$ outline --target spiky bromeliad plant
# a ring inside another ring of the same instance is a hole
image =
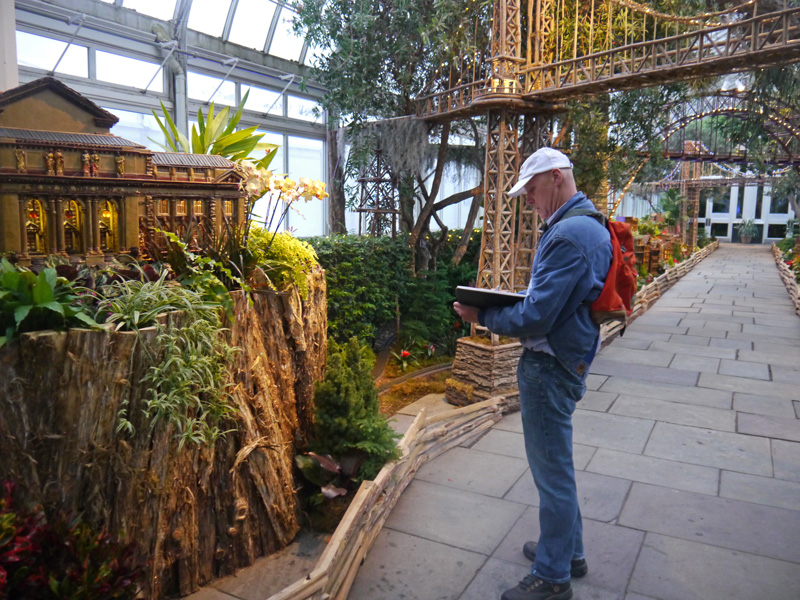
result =
[[[152,112],[165,136],[166,144],[161,144],[155,140],[151,140],[167,151],[201,154],[211,154],[223,156],[235,162],[249,158],[254,151],[264,150],[267,154],[255,164],[266,169],[276,154],[279,145],[259,142],[264,134],[256,134],[257,126],[236,130],[249,94],[248,90],[231,118],[230,107],[225,107],[215,115],[215,106],[213,102],[209,106],[207,117],[203,114],[202,109],[198,110],[198,123],[192,126],[191,141],[178,129],[165,106],[161,103],[163,119],[153,110]]]

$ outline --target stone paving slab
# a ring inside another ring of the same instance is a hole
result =
[[[800,441],[800,420],[796,419],[787,420],[787,419],[769,416],[740,413],[738,417],[738,421],[737,428],[738,432],[750,435],[792,441]]]
[[[656,423],[644,453],[649,456],[759,475],[772,476],[772,464],[769,439],[738,434],[665,423]]]
[[[657,485],[662,485],[667,481],[672,488],[717,496],[719,484],[719,469],[641,455],[615,451],[601,448],[594,455],[586,468],[588,471],[624,479]]]
[[[601,387],[601,391],[647,398],[654,398],[673,402],[729,409],[732,404],[732,393],[726,391],[702,389],[694,387],[673,385],[664,383],[647,382],[643,380],[612,377]]]
[[[645,539],[642,550],[632,577],[629,590],[662,600],[752,600],[758,598],[774,600],[797,600],[797,564],[699,543],[648,533]]]
[[[741,412],[771,416],[786,418],[791,418],[796,416],[793,406],[793,401],[785,398],[778,398],[769,396],[740,393],[734,393],[734,402],[733,406],[734,410]]]
[[[505,416],[492,427],[492,428],[515,433],[523,433],[521,414],[518,410]]]
[[[668,401],[624,395],[619,395],[609,413],[664,422],[725,431],[735,431],[735,413],[729,410],[677,403]]]
[[[748,341],[757,342],[767,342],[773,345],[785,346],[795,350],[790,350],[797,352],[796,348],[800,348],[800,339],[793,337],[778,337],[768,333],[754,333],[750,332],[742,333],[729,332],[727,339]]]
[[[619,514],[631,484],[631,482],[623,479],[596,474],[583,471],[576,471],[576,480],[580,505],[582,514],[585,518],[605,522],[613,521]],[[539,506],[539,497],[532,476],[529,472],[522,476],[505,498],[510,501],[533,506]]]
[[[741,392],[759,395],[766,395],[791,398],[791,399],[800,400],[800,387],[790,384],[778,382],[755,380],[736,376],[701,373],[699,378],[698,387],[715,389],[734,392]]]
[[[798,364],[798,352],[788,352],[783,348],[778,349],[773,346],[767,348],[762,350],[740,350],[738,354],[738,359],[743,361],[768,364],[775,366],[793,367]]]
[[[598,390],[608,378],[608,376],[602,375],[592,374],[590,373],[587,377],[585,384],[587,390]]]
[[[677,354],[669,365],[669,368],[687,370],[691,370],[701,372],[717,373],[719,369],[720,359],[703,356],[691,355],[683,355]],[[710,347],[705,349],[711,350]]]
[[[720,482],[720,496],[733,499],[793,510],[800,511],[800,482],[793,482],[767,477],[763,477],[727,471],[722,471]]]
[[[746,350],[753,350],[753,342],[748,340],[739,340],[714,338],[709,341],[709,345],[712,347],[741,349]]]
[[[626,336],[615,339],[612,346],[616,347],[627,348],[639,350],[647,350],[653,345],[654,341],[643,339],[632,339]]]
[[[422,466],[415,475],[415,479],[498,498],[502,498],[528,469],[527,460],[459,447],[455,447],[446,452],[435,460]],[[466,470],[463,465],[469,466]]]
[[[621,525],[645,531],[703,543],[777,559],[797,562],[800,558],[800,521],[795,511],[722,498],[634,482],[619,519]]]
[[[800,387],[800,370],[794,368],[776,365],[770,365],[770,369],[773,381],[784,383],[790,383]]]
[[[589,390],[580,401],[578,407],[585,410],[591,410],[601,412],[607,412],[609,408],[617,398],[619,394]]]
[[[771,379],[769,366],[758,363],[752,363],[741,360],[730,360],[722,359],[719,368],[719,374],[726,375],[730,375],[736,377],[745,377],[749,379],[759,379],[768,381]]]
[[[800,481],[800,443],[778,440],[772,440],[771,443],[775,477],[782,479],[796,481]]]
[[[690,314],[681,320],[680,326],[702,327],[708,324],[750,324],[754,323],[755,318],[752,316],[734,316],[729,314],[721,315],[705,312],[698,314]],[[741,331],[740,327],[737,331]]]
[[[642,452],[653,428],[654,422],[650,420],[595,412],[578,409],[573,416],[573,439],[575,443],[631,452]]]
[[[592,373],[630,378],[681,385],[692,386],[698,381],[699,372],[653,366],[637,365],[607,359],[601,356],[595,359],[590,368]]]
[[[710,345],[711,338],[707,336],[697,335],[680,335],[676,334],[670,336],[667,341],[670,342],[706,347]]]
[[[486,560],[486,556],[385,528],[379,534],[373,547],[359,571],[349,595],[354,600],[433,600],[458,600],[472,578],[481,568]]]
[[[669,366],[674,356],[673,353],[654,350],[645,351],[614,346],[612,345],[602,350],[597,356],[604,359],[638,365],[658,366],[665,367]]]
[[[427,482],[414,480],[408,486],[398,501],[386,522],[385,527],[473,552],[489,555],[493,552],[525,509],[523,504],[463,491]]]

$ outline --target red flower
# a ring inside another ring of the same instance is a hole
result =
[[[410,352],[406,350],[402,350],[401,353],[401,357],[403,358],[407,358],[410,356]]]

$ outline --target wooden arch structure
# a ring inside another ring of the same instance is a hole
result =
[[[793,114],[790,107],[776,102],[768,106],[759,103],[755,103],[744,94],[721,91],[713,94],[697,98],[690,102],[677,104],[671,108],[669,125],[662,132],[665,143],[665,154],[672,159],[710,160],[716,162],[748,162],[749,158],[746,150],[735,146],[727,140],[720,138],[716,131],[709,131],[710,143],[687,150],[684,143],[692,138],[696,139],[703,131],[687,133],[689,125],[710,117],[724,116],[735,117],[744,117],[754,113],[765,120],[765,129],[770,138],[779,146],[780,151],[771,153],[768,159],[768,163],[779,165],[800,163],[800,115]]]

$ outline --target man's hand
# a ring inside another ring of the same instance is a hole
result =
[[[464,305],[456,301],[453,305],[454,309],[462,319],[463,321],[471,323],[479,323],[478,318],[479,308],[474,306]]]

